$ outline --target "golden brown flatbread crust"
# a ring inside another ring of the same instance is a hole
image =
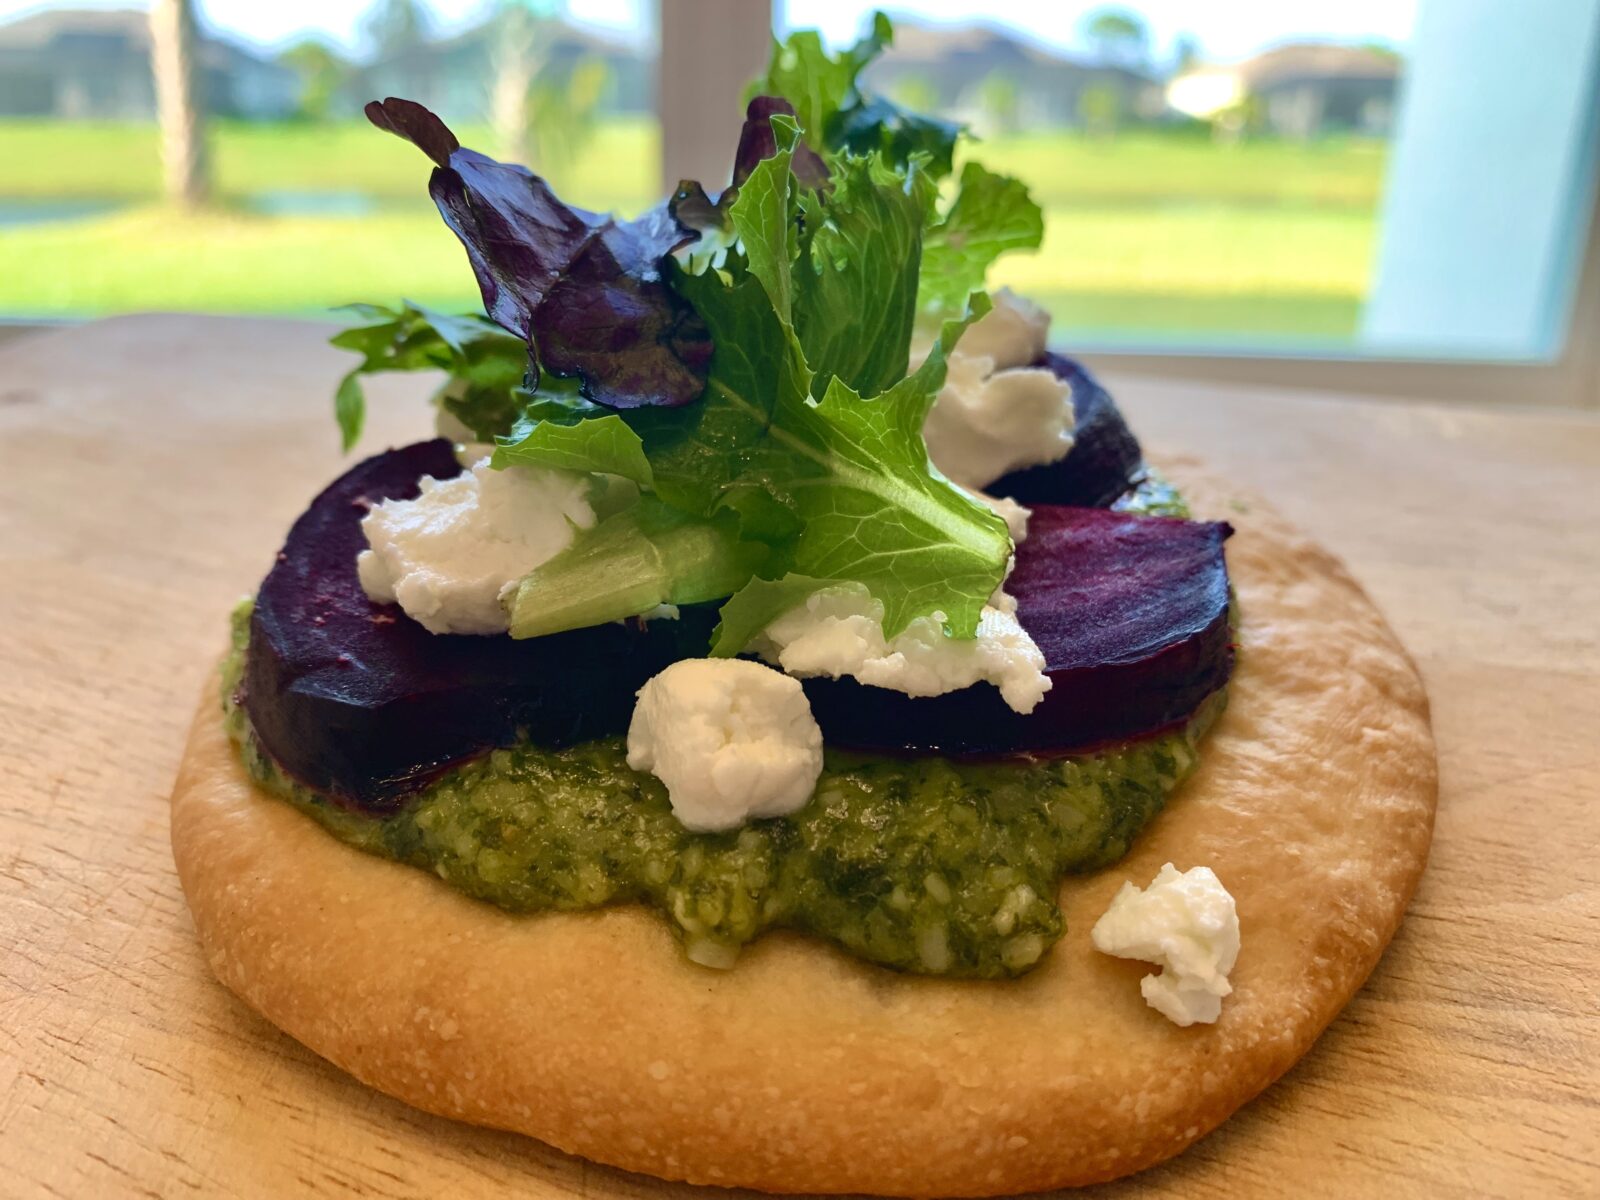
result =
[[[1203,767],[1121,863],[1061,888],[1068,932],[1036,972],[1017,982],[953,982],[903,976],[855,961],[809,938],[779,933],[763,938],[727,973],[689,965],[659,916],[640,908],[518,918],[464,897],[424,872],[358,853],[250,784],[221,730],[215,688],[202,701],[172,802],[177,867],[211,965],[220,980],[283,1030],[372,1086],[431,1112],[528,1133],[569,1152],[657,1177],[785,1191],[984,1196],[1084,1183],[1125,1175],[1183,1150],[1285,1072],[1366,979],[1397,926],[1426,861],[1436,796],[1435,758],[1422,683],[1394,636],[1343,566],[1268,510],[1189,470],[1176,473],[1197,511],[1236,523],[1228,554],[1243,613],[1242,654],[1228,711],[1203,748]],[[1237,900],[1244,942],[1219,1023],[1180,1030],[1144,1004],[1137,983],[1147,967],[1094,952],[1088,930],[1125,879],[1144,885],[1165,862],[1212,866]]]

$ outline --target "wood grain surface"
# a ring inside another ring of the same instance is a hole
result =
[[[323,345],[328,328],[305,323],[143,316],[32,335],[0,347],[0,1196],[696,1197],[707,1195],[586,1164],[523,1139],[418,1114],[350,1080],[256,1017],[210,978],[179,890],[168,843],[167,800],[195,695],[224,639],[226,609],[262,576],[291,519],[340,466],[328,397],[345,357]],[[1197,454],[1260,490],[1349,561],[1418,659],[1432,695],[1444,783],[1432,861],[1406,924],[1368,985],[1297,1069],[1212,1136],[1166,1166],[1086,1196],[1600,1196],[1600,419],[1577,414],[1496,413],[1127,380],[1109,380],[1147,445]],[[374,385],[370,448],[425,432],[424,380],[403,378]]]

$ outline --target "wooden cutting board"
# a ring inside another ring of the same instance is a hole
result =
[[[324,346],[327,327],[301,323],[151,315],[26,336],[0,349],[0,1196],[709,1197],[579,1162],[527,1140],[428,1117],[364,1089],[255,1017],[208,976],[170,861],[166,803],[195,696],[223,641],[226,610],[262,576],[291,519],[340,466],[328,398],[346,357]],[[1349,561],[1417,656],[1432,695],[1444,783],[1433,858],[1406,924],[1372,979],[1308,1057],[1268,1093],[1176,1161],[1095,1195],[1274,1196],[1600,1196],[1600,417],[1458,410],[1126,380],[1110,382],[1147,445],[1196,453],[1266,494]],[[370,448],[423,435],[422,379],[375,385]]]

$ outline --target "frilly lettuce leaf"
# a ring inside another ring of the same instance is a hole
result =
[[[835,377],[860,394],[874,395],[904,377],[918,304],[920,265],[924,257],[922,220],[937,187],[918,159],[901,172],[890,169],[880,157],[844,157],[837,161],[834,189],[825,203],[813,193],[800,192],[805,231],[795,272],[794,327],[813,375],[813,396],[822,397]]]
[[[830,336],[812,341],[825,349],[837,343],[829,324],[860,328],[860,312],[825,308],[828,296],[798,288],[794,270],[810,270],[795,241],[795,185],[788,164],[799,130],[782,117],[773,120],[781,148],[752,172],[729,213],[745,247],[744,277],[732,282],[713,272],[676,281],[711,328],[716,345],[704,400],[692,409],[628,414],[644,437],[660,495],[704,515],[731,508],[743,519],[747,535],[775,542],[767,573],[863,583],[885,604],[885,630],[891,637],[918,615],[942,610],[955,637],[973,637],[982,607],[1002,580],[1011,543],[1003,521],[932,472],[921,434],[922,423],[944,379],[946,349],[986,306],[986,297],[961,321],[949,322],[923,366],[877,394],[866,399],[836,374],[818,403],[811,398],[814,374],[800,330],[805,324]],[[881,259],[908,258],[913,289],[921,211],[905,177],[868,174],[856,187],[908,195],[907,203],[883,207],[902,228],[862,244],[863,258],[834,266],[881,279]],[[909,320],[893,350],[905,362]],[[908,288],[901,305],[909,316],[914,291]],[[858,194],[841,186],[834,204]]]
[[[1003,521],[931,470],[920,429],[944,378],[946,350],[988,303],[982,294],[962,319],[949,322],[920,369],[905,375],[927,187],[914,168],[898,172],[882,162],[841,158],[826,201],[802,186],[790,169],[800,136],[793,119],[773,116],[776,150],[749,173],[726,215],[741,248],[721,270],[672,270],[671,283],[705,320],[715,346],[703,399],[690,407],[638,409],[619,416],[641,439],[655,499],[702,523],[735,516],[742,540],[767,548],[754,593],[737,593],[738,612],[770,607],[770,580],[786,576],[863,584],[884,604],[886,633],[891,637],[917,616],[942,611],[954,636],[973,637],[982,608],[1001,581],[1012,545]],[[612,435],[605,420],[587,419],[561,432],[594,458]],[[586,562],[600,534],[580,535],[570,555]],[[632,578],[618,567],[614,585],[634,599]],[[592,595],[579,616],[616,607]],[[628,563],[642,562],[635,531],[630,530]],[[549,632],[548,618],[512,626]],[[720,642],[725,653],[743,649],[729,634]]]
[[[1013,178],[992,173],[976,162],[967,162],[962,171],[959,192],[943,215],[924,232],[918,304],[924,311],[945,312],[958,310],[970,292],[983,288],[987,271],[996,258],[1009,250],[1038,248],[1043,236],[1043,216],[1038,206],[1032,201],[1024,184]]]
[[[836,148],[825,141],[827,132],[841,110],[860,102],[857,80],[861,70],[892,43],[892,25],[886,16],[880,12],[874,14],[869,32],[862,39],[836,57],[828,55],[816,30],[795,31],[783,43],[774,40],[767,73],[748,88],[747,99],[758,95],[781,96],[790,102],[799,125],[807,134],[807,140],[814,149]]]
[[[640,437],[615,412],[568,423],[551,419],[521,418],[510,436],[499,441],[490,464],[497,469],[512,465],[525,465],[619,476],[645,487],[653,485],[653,474]]]
[[[883,13],[876,13],[868,36],[835,57],[828,54],[815,32],[802,31],[775,45],[767,72],[751,90],[791,101],[809,143],[822,152],[829,169],[838,171],[837,158],[846,154],[877,158],[901,169],[913,167],[937,183],[952,172],[963,128],[956,123],[908,111],[889,100],[862,90],[859,76],[866,65],[892,44],[893,29]],[[963,169],[958,193],[942,213],[929,192],[918,306],[925,319],[959,312],[969,293],[982,289],[987,269],[1002,252],[1038,247],[1042,238],[1043,216],[1020,181],[990,172],[970,160]]]
[[[662,262],[698,235],[675,220],[665,204],[630,223],[563,204],[543,180],[523,167],[499,162],[462,146],[435,113],[411,101],[391,98],[365,108],[371,123],[416,144],[435,163],[428,189],[446,223],[466,247],[488,314],[503,327],[525,339],[541,371],[578,379],[587,399],[616,408],[687,404],[699,396],[711,348],[699,317],[663,282]]]
[[[923,156],[936,179],[952,171],[955,148],[964,128],[957,123],[909,111],[883,97],[863,92],[858,81],[861,71],[893,43],[892,22],[881,12],[876,12],[867,35],[835,57],[828,54],[815,30],[794,31],[785,42],[774,41],[767,72],[752,85],[747,94],[787,98],[810,146],[822,151],[849,151],[860,156],[881,153],[894,165],[904,167],[916,156]]]

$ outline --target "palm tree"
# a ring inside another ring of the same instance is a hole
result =
[[[188,209],[207,203],[211,189],[205,131],[205,113],[196,61],[199,39],[192,0],[152,0],[150,12],[151,46],[166,195],[170,201]]]
[[[494,34],[491,98],[491,119],[500,156],[507,161],[526,163],[530,158],[530,94],[546,60],[542,41],[551,23],[565,7],[557,0],[501,0],[492,27]]]
[[[1097,58],[1102,64],[1141,65],[1148,56],[1149,32],[1143,18],[1128,9],[1111,7],[1094,10],[1085,18],[1082,26],[1085,36],[1095,49]]]

